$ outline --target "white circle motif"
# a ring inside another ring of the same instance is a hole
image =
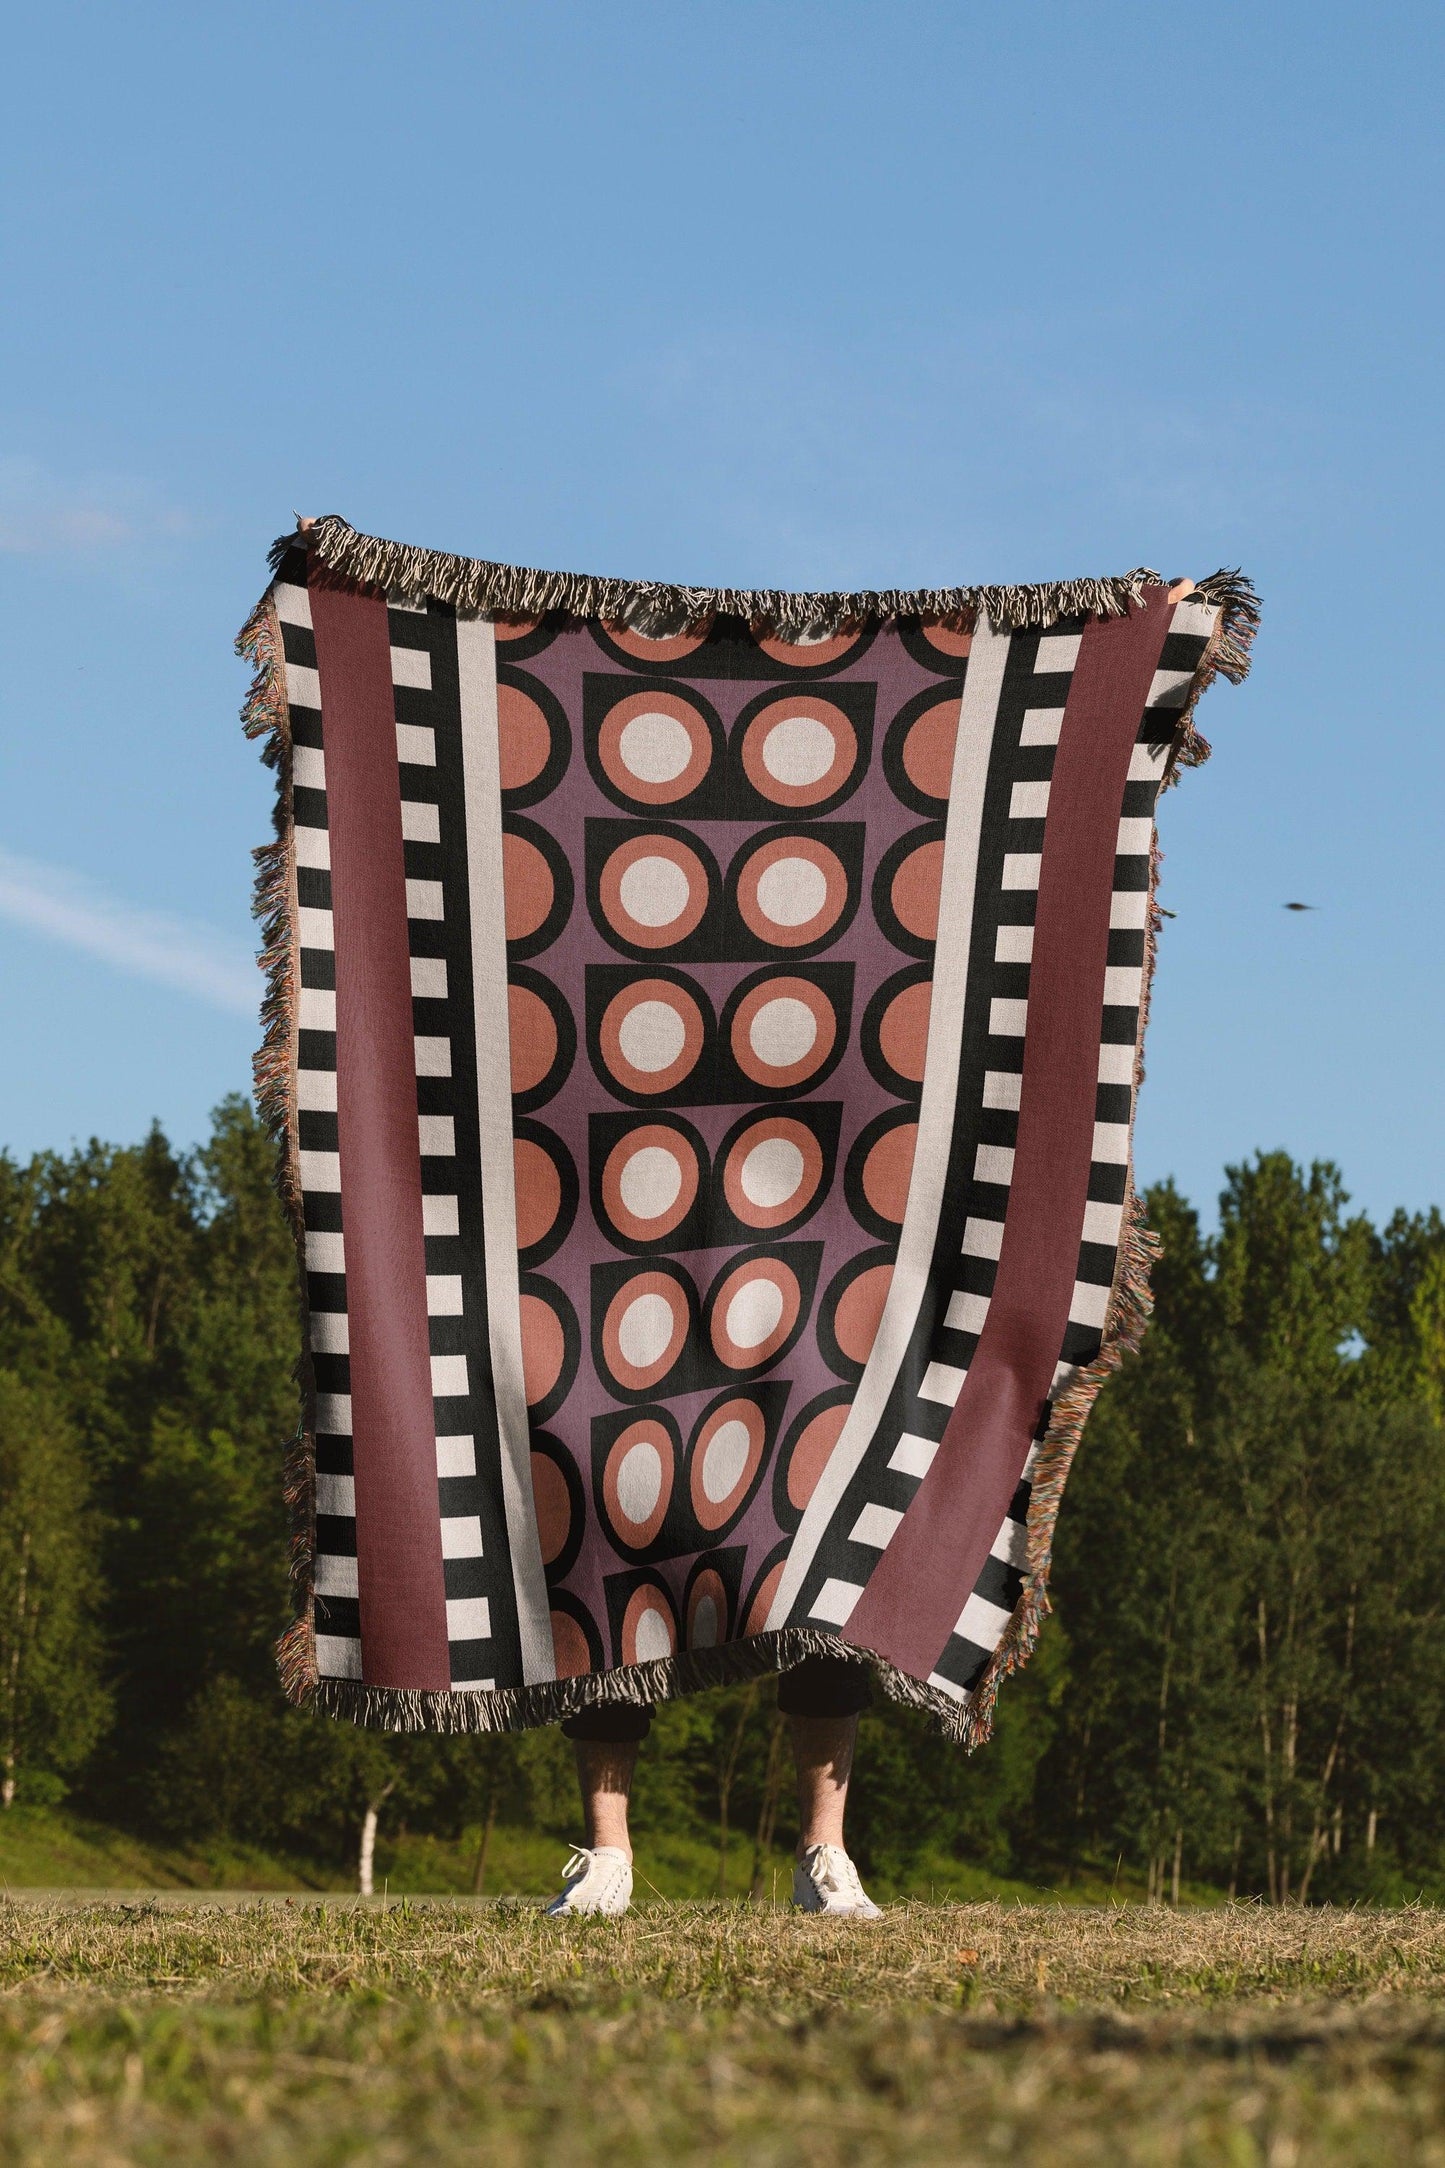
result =
[[[805,1059],[818,1039],[818,1024],[811,1007],[794,996],[777,996],[761,1005],[752,1019],[749,1030],[750,1046],[758,1060],[770,1068],[788,1068]]]
[[[686,1041],[685,1023],[679,1011],[664,1001],[644,1000],[627,1011],[618,1028],[618,1044],[624,1059],[637,1071],[651,1075],[669,1068],[683,1052]]]
[[[770,1137],[754,1145],[745,1157],[739,1176],[740,1186],[748,1201],[759,1210],[774,1210],[795,1195],[804,1178],[805,1164],[803,1153],[794,1141],[786,1137]]]
[[[789,788],[807,788],[822,780],[834,765],[837,749],[833,733],[816,717],[800,714],[780,718],[766,733],[761,750],[763,765],[776,782]]]
[[[683,1172],[674,1154],[661,1146],[649,1145],[634,1152],[625,1162],[619,1180],[621,1200],[629,1214],[637,1220],[645,1221],[664,1215],[674,1205],[682,1189]]]
[[[692,892],[685,869],[671,859],[658,855],[634,860],[624,871],[619,882],[619,898],[624,911],[636,923],[653,929],[673,924],[686,910]]]
[[[621,1355],[628,1365],[639,1371],[648,1369],[663,1358],[673,1338],[675,1319],[673,1307],[662,1294],[650,1291],[638,1296],[626,1307],[618,1326],[618,1344]]]
[[[644,712],[629,719],[618,736],[618,752],[628,772],[642,782],[657,785],[673,782],[686,771],[693,757],[693,741],[685,726],[674,716],[659,712]]]
[[[745,1473],[751,1445],[751,1438],[746,1423],[734,1418],[721,1424],[709,1440],[704,1453],[701,1471],[701,1486],[709,1504],[720,1505],[736,1490]]]

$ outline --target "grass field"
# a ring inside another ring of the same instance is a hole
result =
[[[907,1904],[871,1928],[806,1921],[774,1908],[651,1904],[623,1922],[549,1923],[523,1903],[362,1905],[333,1899],[231,1905],[7,1903],[0,1907],[0,2159],[8,2162],[297,2164],[508,2163],[993,2163],[1310,2168],[1315,2164],[1445,2163],[1445,1916],[1428,1909],[1366,1913]]]

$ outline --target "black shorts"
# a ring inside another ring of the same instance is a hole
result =
[[[787,1716],[835,1718],[857,1715],[869,1706],[871,1698],[868,1665],[830,1656],[812,1656],[778,1676],[777,1709]],[[570,1739],[611,1743],[639,1742],[649,1734],[654,1711],[651,1704],[609,1703],[592,1706],[562,1720],[561,1730]]]

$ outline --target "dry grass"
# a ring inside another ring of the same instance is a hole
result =
[[[1120,2163],[1314,2168],[1314,2164],[1445,2163],[1445,1917],[1434,1912],[1270,1914],[1248,1906],[1199,1913],[917,1905],[896,1908],[874,1929],[738,1908],[656,1905],[620,1922],[547,1923],[525,1906],[395,1905],[385,1911],[328,1902],[213,1908],[10,1906],[0,1909],[0,2159],[19,2162],[332,2164],[573,2162],[908,2163],[1024,2161],[1074,2168]]]

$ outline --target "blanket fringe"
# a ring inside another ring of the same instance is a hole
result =
[[[791,1627],[711,1649],[682,1652],[671,1658],[512,1689],[437,1692],[371,1687],[359,1681],[329,1677],[317,1680],[302,1698],[328,1715],[390,1732],[457,1734],[508,1732],[554,1722],[596,1706],[650,1704],[788,1669],[810,1656],[826,1655],[869,1666],[887,1697],[928,1714],[942,1732],[959,1741],[966,1738],[967,1710],[963,1703],[898,1671],[881,1658],[826,1633],[808,1627]]]
[[[1005,1679],[1027,1662],[1052,1607],[1048,1594],[1053,1538],[1064,1489],[1089,1415],[1102,1387],[1128,1354],[1137,1352],[1154,1305],[1149,1278],[1162,1250],[1133,1184],[1131,1111],[1131,1151],[1120,1254],[1099,1356],[1081,1371],[1055,1403],[1033,1476],[1027,1527],[1027,1553],[1023,1591],[1003,1638],[971,1694],[965,1723],[958,1735],[970,1752],[992,1734],[998,1690]],[[1156,896],[1162,856],[1156,840],[1152,843],[1138,1035],[1134,1068],[1134,1106],[1145,1076],[1143,1058],[1161,918]]]
[[[292,860],[291,743],[281,628],[268,590],[237,637],[236,649],[256,671],[241,713],[246,736],[262,741],[262,759],[276,771],[275,841],[256,850],[253,913],[261,927],[262,946],[258,961],[266,979],[261,1011],[263,1038],[252,1064],[257,1110],[276,1147],[275,1184],[296,1245],[301,1348],[296,1374],[305,1415],[284,1453],[283,1491],[290,1522],[289,1562],[295,1615],[276,1645],[282,1688],[292,1701],[305,1701],[317,1679],[314,1626],[315,1401],[306,1327],[305,1238],[294,1086],[299,974]]]
[[[328,569],[340,577],[417,602],[433,597],[467,614],[484,612],[538,619],[552,611],[599,618],[647,633],[672,634],[705,628],[720,614],[744,619],[758,633],[805,639],[856,630],[881,619],[924,617],[967,627],[984,611],[993,627],[1012,630],[1046,626],[1062,618],[1087,615],[1118,617],[1140,603],[1145,588],[1161,577],[1145,567],[1121,575],[1026,585],[987,585],[908,590],[797,592],[698,587],[543,571],[432,551],[363,534],[333,513],[308,524],[298,539],[314,549]],[[272,549],[273,570],[299,537],[285,536]]]

